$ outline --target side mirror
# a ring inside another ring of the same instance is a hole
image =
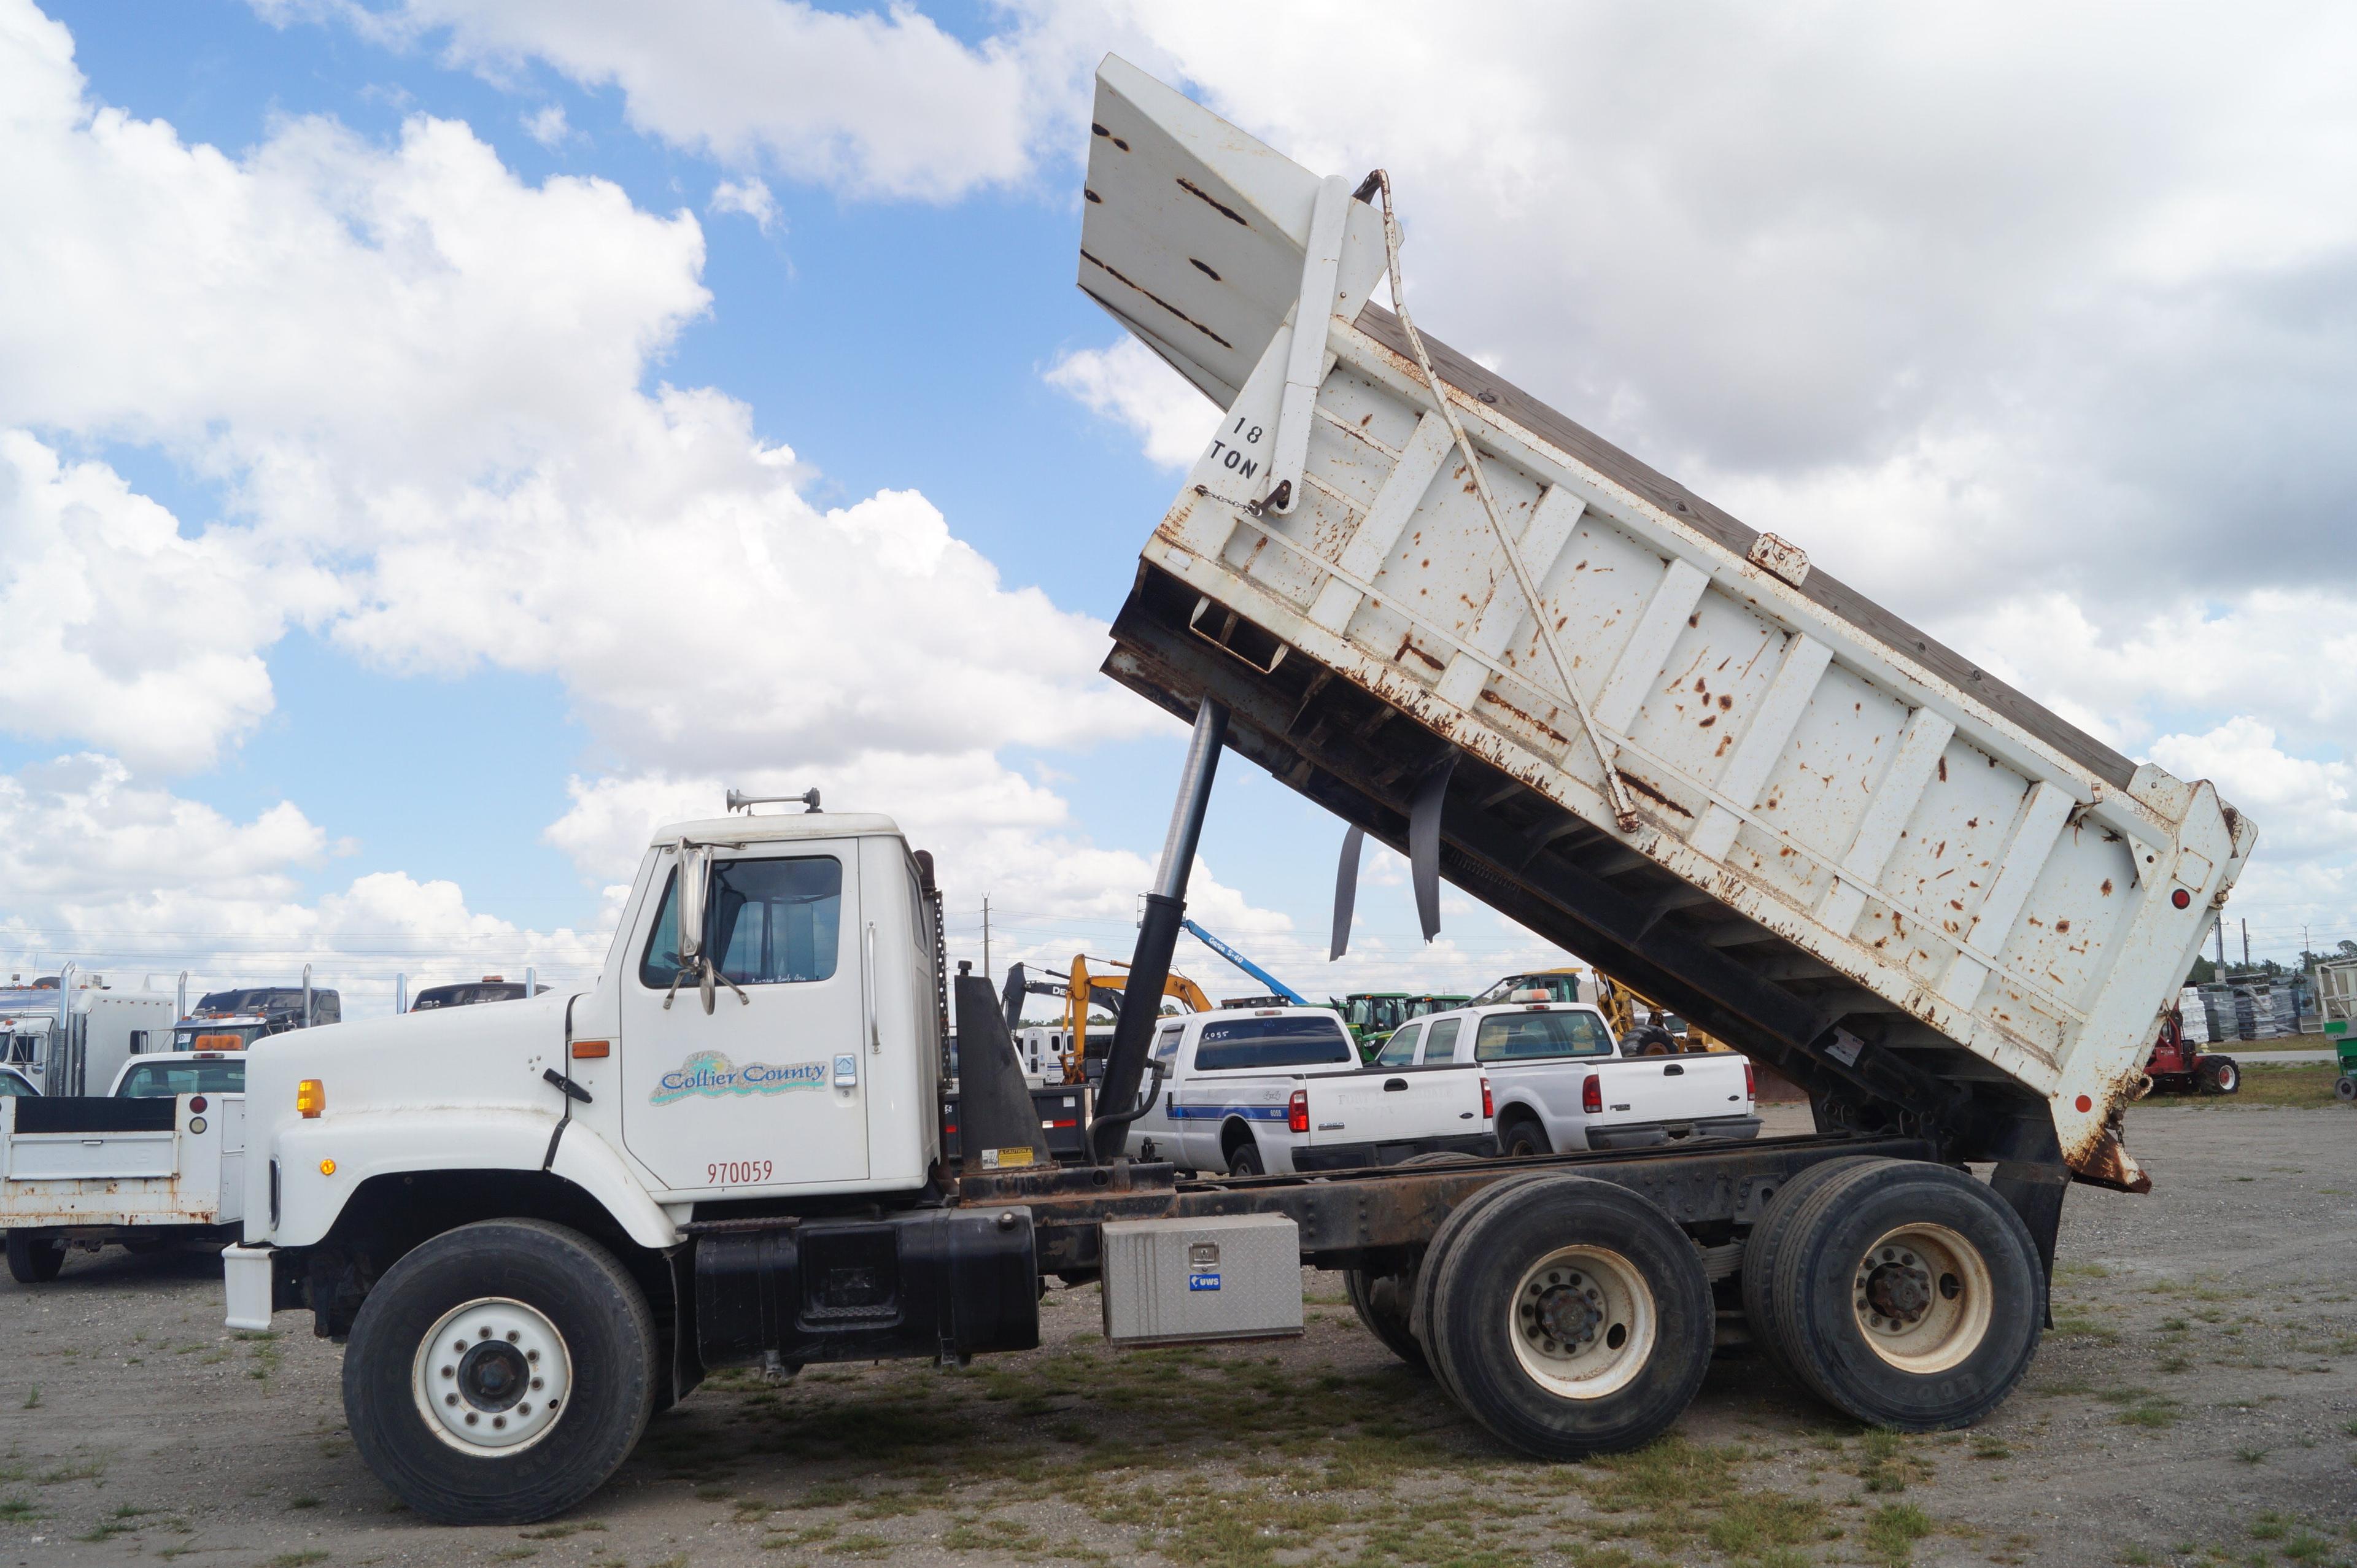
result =
[[[712,865],[711,846],[682,843],[678,852],[676,868],[678,929],[678,955],[682,969],[694,970],[702,958]]]

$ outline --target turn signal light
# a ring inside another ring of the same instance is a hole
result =
[[[325,1107],[324,1087],[322,1080],[307,1079],[300,1081],[297,1091],[296,1107],[300,1116],[307,1119],[316,1119],[323,1113]]]
[[[1307,1091],[1303,1090],[1296,1090],[1290,1096],[1287,1106],[1287,1123],[1289,1131],[1296,1133],[1307,1133],[1309,1130],[1309,1125]]]
[[[1586,1078],[1582,1092],[1582,1108],[1586,1114],[1602,1114],[1603,1101],[1600,1074],[1590,1073]]]

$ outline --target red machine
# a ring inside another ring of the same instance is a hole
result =
[[[2240,1068],[2232,1057],[2204,1053],[2184,1041],[2180,1010],[2171,1007],[2163,1016],[2162,1026],[2146,1070],[2157,1092],[2198,1092],[2211,1094],[2231,1094],[2239,1090]]]

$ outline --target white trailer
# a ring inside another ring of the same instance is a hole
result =
[[[1091,1126],[1093,1165],[1052,1164],[998,996],[982,976],[956,979],[962,1164],[945,1164],[941,1112],[949,992],[931,863],[881,816],[730,817],[663,828],[648,846],[599,979],[579,993],[275,1036],[251,1051],[245,1239],[226,1255],[230,1323],[256,1328],[296,1308],[347,1347],[342,1385],[353,1440],[376,1474],[420,1515],[465,1522],[529,1521],[577,1504],[622,1463],[652,1412],[718,1366],[968,1356],[1036,1346],[1042,1279],[1103,1280],[1107,1333],[1118,1344],[1298,1332],[1298,1264],[1342,1270],[1363,1322],[1508,1445],[1555,1459],[1637,1446],[1674,1423],[1710,1366],[1720,1285],[1739,1294],[1745,1322],[1825,1402],[1865,1423],[1919,1431],[1970,1424],[2007,1397],[2035,1355],[2066,1183],[2144,1184],[2118,1134],[2155,1025],[2254,839],[2212,789],[2132,765],[1740,524],[1448,351],[1363,303],[1384,258],[1378,181],[1321,180],[1118,60],[1100,70],[1083,231],[1082,282],[1232,415],[1146,546],[1107,669],[1196,725]],[[1808,1088],[1814,1136],[1211,1180],[1117,1156],[1158,1085],[1142,1086],[1209,794],[1227,748],[1407,853],[1427,903],[1441,875]]]

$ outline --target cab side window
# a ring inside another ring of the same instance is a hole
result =
[[[1463,1020],[1457,1018],[1448,1018],[1429,1025],[1429,1040],[1424,1051],[1422,1060],[1427,1064],[1444,1063],[1455,1060],[1457,1043]]]
[[[807,983],[831,979],[837,966],[843,877],[842,862],[832,856],[719,860],[715,863],[708,912],[707,950],[720,955],[718,969],[738,985]],[[641,984],[657,989],[669,988],[679,970],[676,871],[667,881],[659,916],[639,969]]]
[[[1178,1046],[1183,1031],[1183,1027],[1168,1027],[1158,1032],[1152,1048],[1152,1059],[1162,1064],[1168,1072],[1175,1072]]]
[[[1385,1068],[1398,1068],[1409,1066],[1415,1062],[1417,1047],[1423,1036],[1425,1026],[1418,1022],[1403,1026],[1393,1035],[1381,1050],[1374,1065]]]

